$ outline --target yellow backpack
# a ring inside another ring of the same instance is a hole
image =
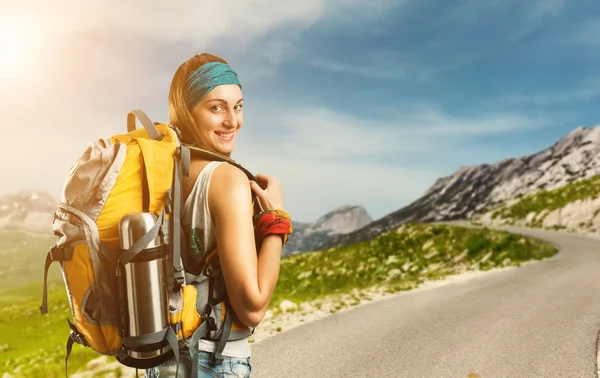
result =
[[[224,160],[242,169],[250,179],[255,179],[247,170],[231,160],[202,149],[181,144],[178,129],[166,124],[154,123],[139,109],[127,115],[127,133],[95,141],[77,161],[69,173],[63,189],[63,194],[54,217],[53,228],[57,241],[48,253],[45,262],[44,285],[41,314],[47,313],[47,271],[52,262],[60,263],[74,321],[67,319],[70,329],[67,345],[67,362],[74,342],[89,347],[101,354],[113,356],[123,365],[140,369],[157,366],[174,356],[179,361],[179,347],[188,346],[193,359],[197,353],[199,339],[205,336],[221,341],[214,355],[218,360],[227,341],[250,336],[255,331],[237,323],[225,294],[218,303],[213,301],[213,287],[223,289],[222,277],[209,268],[214,253],[194,257],[194,262],[202,261],[202,271],[185,276],[183,254],[189,254],[189,244],[183,239],[180,221],[182,175],[189,176],[190,150],[213,159]],[[197,295],[199,282],[212,288],[207,303],[200,303]],[[143,129],[136,129],[136,118],[141,121]]]

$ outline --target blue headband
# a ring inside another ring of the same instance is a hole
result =
[[[242,88],[236,73],[228,65],[220,62],[210,62],[203,65],[191,73],[187,80],[188,89],[185,98],[186,105],[190,110],[208,93],[218,85],[235,84]]]

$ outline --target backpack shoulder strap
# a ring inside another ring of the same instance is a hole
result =
[[[238,168],[244,172],[247,176],[249,180],[256,181],[255,176],[249,171],[241,165],[233,160],[227,157],[217,153],[195,146],[189,145],[185,145],[192,155],[199,156],[209,160],[218,161],[223,161],[228,163]],[[256,215],[260,210],[260,204],[257,199],[255,194],[252,190],[251,195],[252,201],[255,213]]]
[[[223,161],[235,166],[241,170],[247,175],[250,180],[255,180],[254,175],[241,165],[233,160],[227,157],[217,153],[195,146],[186,145],[193,155],[200,156],[209,160]]]

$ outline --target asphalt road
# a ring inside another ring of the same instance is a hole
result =
[[[537,230],[531,230],[506,227],[510,231],[542,238],[557,245],[561,249],[557,255],[549,259],[513,269],[495,272],[433,289],[413,292],[348,310],[279,334],[252,346],[252,377],[435,377],[467,377],[474,372],[482,378],[503,377],[537,377],[578,378],[597,377],[597,341],[600,328],[600,238]]]

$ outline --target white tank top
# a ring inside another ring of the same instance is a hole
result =
[[[211,216],[209,211],[208,198],[208,191],[212,174],[216,168],[221,164],[228,164],[224,162],[211,161],[200,172],[188,197],[185,202],[182,216],[186,224],[191,224],[193,228],[199,228],[203,230],[202,241],[205,247],[204,249],[209,251],[215,248],[216,244],[216,236],[213,229]],[[250,345],[247,338],[239,340],[228,341],[222,354],[228,356],[242,358],[250,357],[251,353]],[[201,339],[199,345],[199,350],[210,352],[214,352],[218,343],[219,342]]]

